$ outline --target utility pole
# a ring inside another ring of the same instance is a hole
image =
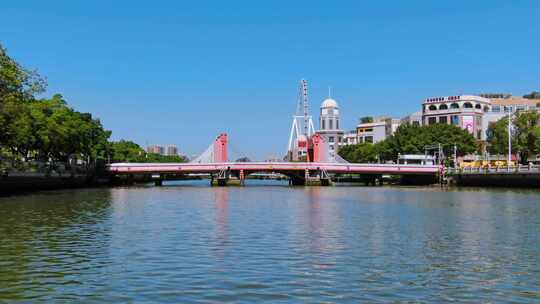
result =
[[[511,110],[509,107],[508,122],[508,156],[507,165],[508,169],[510,167],[511,159],[511,151],[512,147],[511,136]]]
[[[454,144],[454,156],[453,154],[454,162],[454,169],[457,169],[457,146],[458,145]]]

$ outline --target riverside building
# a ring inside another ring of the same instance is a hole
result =
[[[163,155],[165,150],[163,146],[157,145],[152,145],[147,147],[147,153],[150,153]]]
[[[178,149],[176,145],[168,145],[165,151],[166,155],[170,156],[174,156],[178,155]]]
[[[395,132],[401,123],[401,119],[390,118],[386,117],[381,117],[377,118],[374,118],[374,121],[369,123],[359,123],[357,126],[357,143],[376,143],[384,140],[395,133]]]
[[[486,140],[486,132],[484,118],[484,114],[491,110],[491,100],[483,97],[471,95],[458,95],[454,96],[427,98],[422,105],[422,125],[429,125],[439,123],[456,125],[466,130],[479,140]]]

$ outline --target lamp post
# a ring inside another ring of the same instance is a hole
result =
[[[508,108],[509,112],[508,117],[508,154],[507,165],[508,169],[510,167],[511,159],[511,150],[512,146],[511,133],[511,114],[512,116],[511,108]]]

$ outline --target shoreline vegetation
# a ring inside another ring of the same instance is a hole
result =
[[[87,183],[94,183],[106,174],[105,167],[107,162],[185,162],[186,158],[182,156],[166,156],[149,153],[132,141],[127,140],[111,141],[112,131],[105,129],[100,120],[89,113],[79,112],[71,107],[61,94],[55,94],[50,97],[43,97],[46,91],[47,82],[37,71],[24,68],[10,57],[4,47],[0,43],[0,181],[5,183],[9,176],[23,179],[22,184],[46,178],[61,180],[60,184],[70,184],[65,181],[71,179],[77,185],[82,179]]]

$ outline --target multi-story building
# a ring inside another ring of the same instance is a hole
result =
[[[429,98],[424,101],[422,105],[422,125],[429,125],[437,123],[452,124],[467,130],[476,138],[480,140],[484,140],[486,136],[484,119],[484,114],[490,111],[491,107],[491,100],[483,97],[471,95],[460,95],[454,96]]]
[[[357,129],[358,143],[376,143],[381,141],[386,138],[386,123],[383,121],[373,121],[375,122],[363,123],[358,123]]]
[[[417,111],[419,112],[415,112],[401,119],[401,123],[404,124],[418,125],[422,125],[422,111]]]
[[[437,123],[444,123],[453,124],[468,130],[476,138],[480,140],[486,140],[489,124],[498,120],[511,113],[522,111],[539,110],[540,99],[528,99],[520,97],[514,97],[508,94],[501,94],[500,97],[492,98],[470,95],[429,98],[423,102],[422,119],[422,124],[427,125]]]
[[[401,120],[399,119],[384,117],[377,117],[379,118],[374,118],[373,122],[365,123],[360,122],[357,127],[357,143],[363,143],[367,142],[372,143],[376,143],[384,140],[395,133],[395,132],[401,123]]]
[[[351,130],[353,131],[348,131],[344,133],[343,139],[340,145],[353,145],[358,143],[358,134],[356,130]]]
[[[491,98],[492,107],[491,112],[495,113],[509,111],[514,112],[521,111],[540,110],[540,99],[529,99],[521,97],[508,96],[504,98]]]
[[[514,113],[522,111],[540,110],[540,99],[528,99],[520,97],[514,97],[510,95],[505,95],[504,97],[498,98],[491,98],[491,103],[492,105],[489,111],[484,114],[483,125],[483,129],[487,131],[491,122],[495,122],[505,117],[510,113]],[[487,132],[486,137],[487,139]]]
[[[385,129],[386,133],[386,137],[390,137],[391,136],[395,133],[397,129],[401,124],[401,119],[393,118],[387,118],[384,120],[386,124]]]
[[[344,131],[340,127],[340,115],[338,103],[332,98],[326,98],[322,103],[320,109],[320,118],[319,122],[320,128],[318,132],[328,143],[329,147],[329,157],[336,157],[339,147],[339,146],[343,139]]]
[[[150,153],[159,154],[163,155],[165,150],[164,151],[164,147],[159,145],[152,145],[147,147],[147,153]]]
[[[176,145],[168,145],[166,148],[165,154],[169,156],[174,156],[178,155],[178,149]]]

